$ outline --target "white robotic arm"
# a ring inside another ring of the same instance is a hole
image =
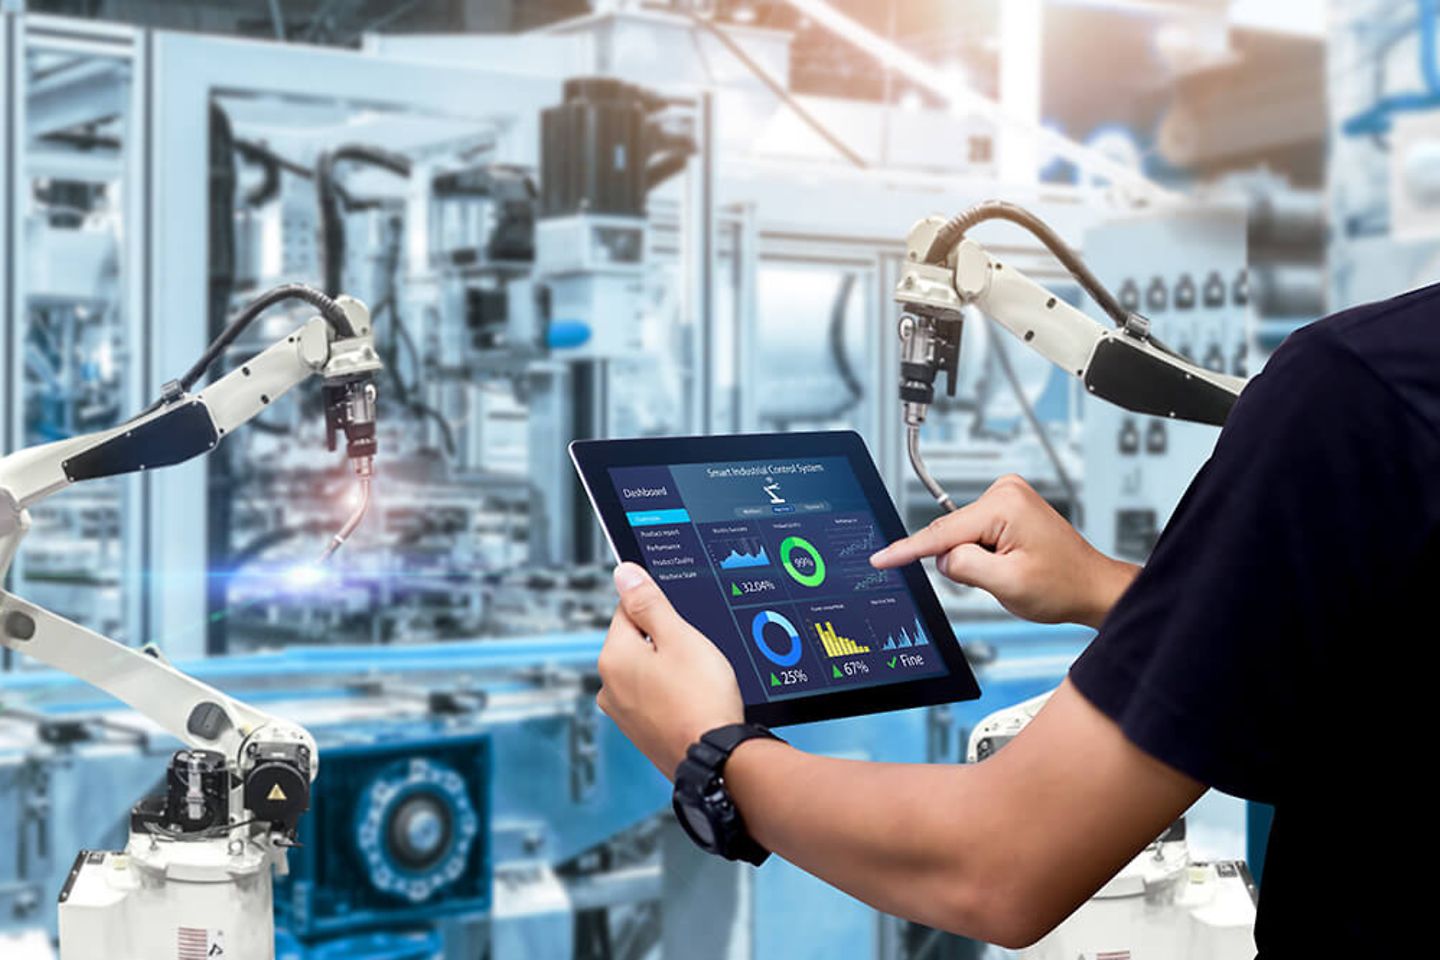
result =
[[[134,808],[129,856],[82,854],[61,901],[62,956],[114,956],[119,960],[160,955],[146,933],[135,933],[153,917],[187,913],[195,929],[231,931],[228,957],[268,957],[272,951],[268,872],[272,866],[284,869],[284,854],[306,809],[320,757],[309,732],[240,702],[168,665],[155,651],[130,649],[0,589],[0,645],[34,658],[109,693],[162,727],[190,748],[175,755],[167,779],[167,794]],[[328,558],[358,526],[368,503],[375,450],[376,393],[372,378],[380,368],[367,311],[354,299],[332,300],[308,289],[289,287],[261,298],[232,325],[184,378],[167,387],[165,398],[136,418],[113,429],[18,452],[0,460],[0,584],[30,526],[29,508],[76,482],[170,466],[213,451],[222,440],[292,388],[313,376],[323,377],[329,446],[344,432],[350,461],[362,489],[361,504],[323,553]],[[186,392],[251,320],[270,304],[294,295],[317,304],[323,313],[198,394]],[[215,892],[237,883],[246,894],[224,902]],[[116,856],[125,866],[105,869],[85,858]]]
[[[984,203],[949,221],[933,216],[914,225],[907,240],[907,261],[894,297],[903,307],[899,330],[902,346],[901,392],[912,464],[929,491],[949,511],[956,506],[929,474],[918,452],[918,433],[934,397],[935,378],[944,371],[952,394],[966,307],[977,308],[1035,351],[1078,379],[1097,397],[1142,414],[1220,426],[1247,381],[1200,367],[1174,352],[1152,335],[1145,317],[1124,310],[1059,237],[1037,217],[1011,204]],[[1109,328],[1063,301],[964,235],[971,226],[989,219],[1005,219],[1025,227],[1042,241],[1116,324]]]
[[[213,450],[221,440],[296,385],[316,374],[336,383],[370,373],[378,367],[368,334],[331,344],[325,320],[318,317],[196,396],[183,396],[110,430],[22,451],[0,460],[0,580],[5,576],[29,524],[27,508],[82,480],[172,465]],[[274,727],[276,721],[173,669],[154,655],[118,644],[0,590],[0,644],[102,689],[151,719],[192,748],[216,750],[239,760],[243,744],[262,727]],[[361,327],[369,327],[362,307],[353,300],[344,305]],[[368,463],[360,483],[369,483]]]

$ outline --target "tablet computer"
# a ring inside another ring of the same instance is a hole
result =
[[[719,647],[734,665],[750,721],[777,726],[978,698],[979,688],[929,581],[918,562],[898,570],[878,571],[869,564],[870,554],[907,533],[862,439],[854,432],[799,433],[575,442],[570,453],[616,557],[645,566],[681,615]]]

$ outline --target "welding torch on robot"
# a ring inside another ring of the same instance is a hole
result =
[[[1196,365],[1155,338],[1145,317],[1125,309],[1053,230],[1033,213],[1012,204],[989,200],[949,220],[931,216],[912,227],[907,239],[907,256],[894,297],[902,308],[898,331],[901,342],[900,390],[910,463],[919,479],[944,510],[953,511],[959,507],[928,470],[919,449],[919,433],[934,400],[936,376],[946,373],[948,396],[955,393],[961,335],[967,309],[975,308],[1064,371],[1080,379],[1091,394],[1136,413],[1221,426],[1247,381]],[[1024,227],[1044,245],[1115,325],[1106,327],[994,256],[966,234],[979,223],[1000,219]],[[1017,384],[1002,348],[999,356],[1013,384]]]
[[[110,693],[186,745],[171,760],[164,793],[141,801],[130,812],[130,839],[123,854],[82,852],[60,897],[61,960],[145,960],[174,955],[176,930],[205,941],[204,953],[239,960],[268,960],[274,956],[272,872],[283,873],[320,764],[316,741],[304,728],[246,705],[170,666],[155,648],[139,650],[118,643],[0,589],[0,644]],[[267,292],[244,308],[182,377],[165,385],[159,400],[133,419],[105,431],[22,450],[0,459],[0,585],[30,527],[30,508],[74,483],[169,467],[206,454],[289,390],[315,375],[323,380],[327,446],[334,451],[343,433],[349,462],[359,484],[359,505],[323,551],[323,562],[358,529],[369,503],[376,451],[377,373],[381,368],[367,309],[352,297],[334,299],[303,285],[286,285]],[[269,307],[294,298],[311,304],[320,314],[194,395],[190,393],[250,325]]]
[[[326,563],[356,531],[367,513],[372,493],[376,436],[377,391],[373,381],[373,372],[368,372],[358,377],[345,377],[324,387],[328,449],[334,451],[337,447],[338,434],[343,432],[346,438],[346,453],[359,485],[359,498],[351,515],[332,538],[322,553],[320,563]]]

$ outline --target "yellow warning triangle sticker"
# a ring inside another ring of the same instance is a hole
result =
[[[267,801],[285,801],[289,799],[278,783],[277,783],[268,794]]]

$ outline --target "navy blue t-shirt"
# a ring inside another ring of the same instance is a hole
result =
[[[1069,673],[1073,684],[1146,752],[1217,790],[1276,805],[1259,902],[1256,939],[1264,960],[1296,956],[1397,956],[1420,946],[1433,922],[1404,892],[1427,872],[1433,825],[1410,811],[1431,807],[1435,726],[1429,721],[1440,566],[1440,285],[1328,317],[1290,336],[1242,393],[1210,458],[1192,482],[1140,575]]]

